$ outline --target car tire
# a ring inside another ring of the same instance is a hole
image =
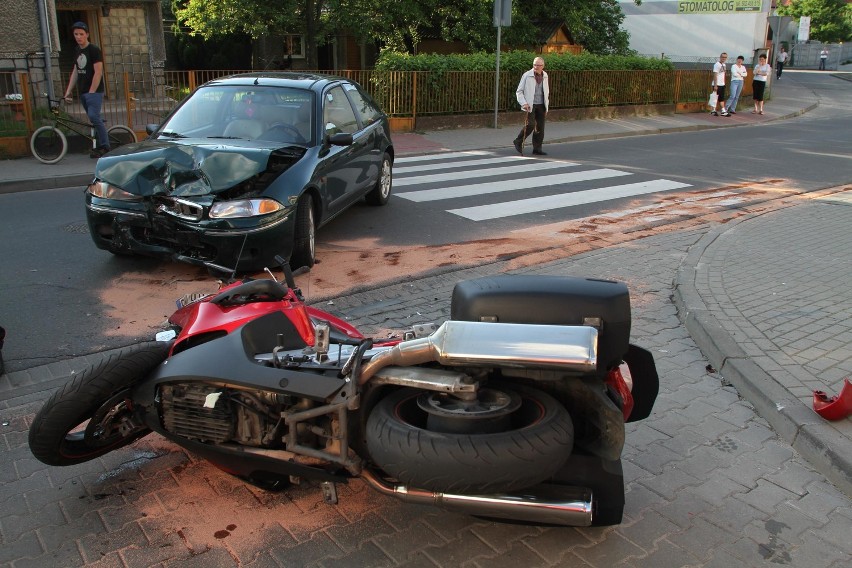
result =
[[[290,260],[290,265],[293,270],[302,267],[312,268],[315,261],[315,234],[316,230],[315,215],[313,204],[313,197],[308,193],[304,193],[297,203],[293,249]]]
[[[367,203],[371,205],[382,206],[388,203],[392,188],[392,161],[389,153],[384,153],[378,180],[375,185],[366,196]]]
[[[522,402],[505,417],[509,419],[495,428],[493,420],[465,416],[465,412],[459,412],[454,420],[461,426],[455,432],[443,427],[437,429],[418,400],[425,391],[408,388],[399,390],[378,402],[368,416],[366,428],[366,441],[369,453],[375,464],[390,476],[412,487],[427,490],[461,494],[476,493],[488,494],[519,490],[536,485],[553,476],[570,456],[573,444],[573,425],[567,410],[551,396],[537,389],[511,384],[489,383],[489,389],[499,396],[514,396]]]

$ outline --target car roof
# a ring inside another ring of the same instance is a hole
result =
[[[328,84],[340,81],[351,82],[345,78],[315,73],[293,72],[253,72],[232,75],[215,79],[208,82],[203,86],[213,86],[232,85],[236,86],[247,85],[255,85],[281,87],[288,87],[313,90],[321,90]]]

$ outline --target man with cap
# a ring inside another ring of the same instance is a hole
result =
[[[104,93],[103,74],[103,59],[101,50],[95,45],[89,42],[89,30],[86,23],[78,21],[72,25],[72,30],[76,43],[74,61],[74,65],[64,97],[67,103],[72,100],[72,92],[75,81],[77,86],[81,103],[95,129],[97,138],[97,146],[89,155],[93,158],[98,158],[110,150],[109,138],[101,113]]]

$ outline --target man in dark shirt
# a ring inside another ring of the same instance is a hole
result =
[[[75,50],[74,65],[64,97],[67,102],[72,101],[72,92],[75,82],[78,89],[81,103],[96,131],[98,147],[92,150],[89,157],[98,158],[110,150],[108,134],[101,113],[104,93],[103,76],[103,59],[101,50],[95,45],[89,42],[89,28],[84,22],[75,22],[72,27],[74,38],[77,44]]]

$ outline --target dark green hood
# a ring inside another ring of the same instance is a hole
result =
[[[196,196],[222,192],[266,170],[270,155],[278,148],[256,145],[250,141],[230,140],[225,143],[213,143],[206,139],[183,139],[178,141],[170,140],[149,140],[121,147],[98,160],[94,176],[101,181],[114,185],[132,194],[143,196],[158,194],[169,194],[177,196]]]

